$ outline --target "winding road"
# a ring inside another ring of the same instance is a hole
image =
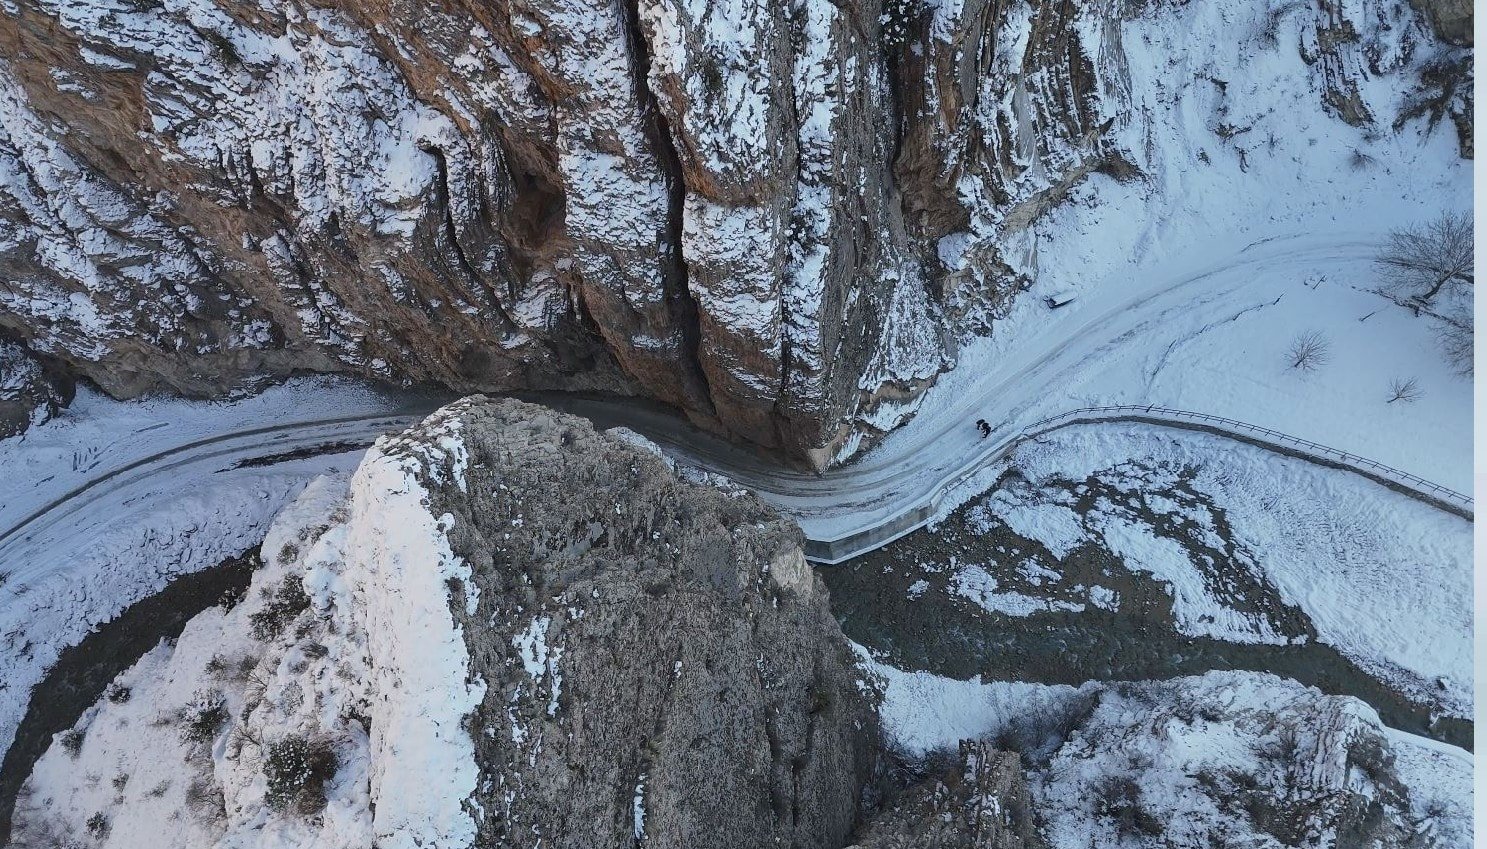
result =
[[[680,461],[729,477],[799,522],[805,533],[809,557],[832,564],[881,546],[925,524],[948,490],[977,470],[1002,458],[1023,439],[1062,417],[1059,427],[1096,420],[1075,410],[1050,408],[1044,389],[1087,370],[1135,336],[1156,332],[1175,318],[1232,297],[1258,272],[1300,264],[1366,259],[1374,249],[1372,241],[1289,238],[1256,242],[1237,255],[1132,294],[1089,305],[1071,321],[1054,322],[1023,341],[994,376],[948,406],[919,417],[902,439],[898,433],[857,461],[816,475],[782,468],[692,426],[661,407],[631,400],[548,393],[522,396],[589,418],[602,427],[624,426],[643,434]],[[0,532],[0,571],[13,586],[27,584],[47,568],[37,549],[102,498],[151,481],[169,480],[172,492],[186,485],[209,486],[211,477],[231,468],[316,451],[370,445],[378,435],[409,426],[448,398],[408,399],[381,413],[239,429],[165,448],[83,482]],[[1332,466],[1350,468],[1470,518],[1472,506],[1468,497],[1372,461],[1310,442],[1311,450],[1296,450],[1302,440],[1253,424],[1231,422],[1242,427],[1204,428]],[[1200,412],[1147,409],[1144,422],[1188,428]],[[997,423],[985,440],[967,423],[982,415]]]

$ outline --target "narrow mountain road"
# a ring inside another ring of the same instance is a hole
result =
[[[1353,261],[1369,256],[1374,248],[1370,241],[1290,238],[1257,242],[1234,257],[1131,293],[1110,293],[1067,321],[1056,322],[1024,341],[993,377],[945,408],[924,415],[855,462],[816,475],[783,468],[702,431],[656,405],[625,400],[550,393],[525,396],[591,419],[601,427],[626,426],[648,437],[682,461],[734,479],[801,523],[816,559],[833,563],[883,544],[922,525],[946,487],[1006,453],[1031,425],[1069,411],[1053,407],[1045,388],[1072,380],[1139,335],[1160,336],[1162,328],[1203,309],[1222,309],[1258,273],[1304,262]],[[183,487],[211,486],[212,478],[238,466],[303,452],[370,444],[380,434],[406,427],[447,399],[427,397],[384,413],[234,430],[156,452],[86,481],[0,532],[0,570],[14,589],[57,567],[45,554],[55,533],[73,533],[89,511],[113,496],[136,503],[154,491],[178,491]],[[983,439],[970,422],[983,417],[994,423],[992,435]]]

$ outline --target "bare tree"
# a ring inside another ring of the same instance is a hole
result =
[[[1440,345],[1448,361],[1462,375],[1471,375],[1474,345],[1473,299],[1474,279],[1472,219],[1468,213],[1446,213],[1431,221],[1393,233],[1375,259],[1385,283],[1377,292],[1412,311],[1417,316],[1425,316],[1435,324]]]
[[[1319,330],[1309,330],[1299,334],[1292,340],[1287,356],[1290,367],[1303,371],[1313,371],[1326,363],[1329,358],[1330,342]]]
[[[1406,403],[1412,403],[1418,400],[1424,393],[1419,389],[1417,379],[1413,377],[1407,378],[1396,378],[1390,382],[1390,397],[1386,403],[1393,403],[1397,401],[1402,401]]]
[[[1430,221],[1392,233],[1375,260],[1384,276],[1387,289],[1404,303],[1427,308],[1443,291],[1461,288],[1469,290],[1474,282],[1472,218],[1468,214],[1448,212]]]
[[[1474,333],[1471,313],[1464,311],[1464,315],[1456,317],[1441,317],[1438,324],[1439,342],[1446,359],[1460,375],[1469,376],[1473,373],[1474,359]]]

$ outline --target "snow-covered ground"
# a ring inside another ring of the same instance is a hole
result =
[[[1387,130],[1412,82],[1410,69],[1433,49],[1427,42],[1403,52],[1410,25],[1397,21],[1361,33],[1380,53],[1379,74],[1360,67],[1344,69],[1379,126],[1350,126],[1321,107],[1323,72],[1300,55],[1315,22],[1302,4],[1193,3],[1147,12],[1120,25],[1129,79],[1128,108],[1115,116],[1117,146],[1132,156],[1143,173],[1123,182],[1095,172],[1025,232],[1023,269],[1037,280],[985,337],[967,340],[958,362],[920,401],[916,418],[887,437],[863,462],[901,456],[925,445],[963,454],[972,449],[974,419],[1014,426],[1073,407],[1110,403],[1149,403],[1229,416],[1363,455],[1463,491],[1470,491],[1471,382],[1455,375],[1440,356],[1429,324],[1366,292],[1380,282],[1370,261],[1388,230],[1472,207],[1472,162],[1460,158],[1449,120],[1428,134],[1422,121]],[[1285,368],[1285,349],[1298,332],[1316,329],[1331,340],[1331,362],[1309,375]],[[1415,404],[1386,404],[1390,379],[1417,377],[1424,396]],[[1385,3],[1346,3],[1348,18],[1385,21]],[[1049,311],[1041,296],[1067,289],[1079,294],[1073,304]],[[1178,295],[1162,307],[1162,292]]]
[[[0,492],[0,530],[8,529],[30,513],[86,482],[164,450],[242,430],[363,416],[391,415],[405,410],[404,402],[354,381],[324,377],[295,379],[252,396],[216,401],[195,401],[166,397],[151,397],[119,402],[83,385],[72,404],[57,417],[14,438],[0,440],[0,466],[7,471]]]
[[[1417,703],[1433,704],[1451,715],[1471,717],[1473,688],[1472,523],[1347,472],[1332,470],[1212,435],[1123,424],[1069,427],[1021,445],[1004,463],[985,470],[950,501],[970,501],[973,524],[1004,524],[1021,536],[1041,542],[1060,557],[1084,542],[1094,542],[1120,556],[1129,569],[1146,572],[1167,588],[1178,633],[1242,642],[1287,642],[1252,598],[1229,597],[1218,590],[1252,583],[1305,614],[1321,640]],[[1192,527],[1192,533],[1247,565],[1253,576],[1215,575],[1177,540],[1130,509],[1103,498],[1076,511],[1075,503],[1091,478],[1128,493],[1147,511]],[[979,496],[988,484],[1011,468],[1028,482]],[[1207,504],[1183,504],[1167,495],[1181,479],[1182,486],[1205,497]],[[993,590],[975,598],[990,610],[1007,607]],[[1100,605],[1099,588],[1091,588],[1089,604]],[[1221,539],[1214,508],[1223,512]]]
[[[243,601],[228,610],[213,606],[191,620],[178,641],[164,642],[119,676],[112,689],[41,757],[17,805],[15,837],[19,845],[65,845],[91,833],[90,845],[266,847],[464,846],[473,842],[475,825],[463,803],[477,783],[472,741],[462,719],[479,703],[485,685],[465,680],[470,659],[449,611],[447,581],[469,576],[468,566],[451,555],[444,535],[454,518],[430,516],[410,450],[435,454],[427,462],[446,466],[461,462],[463,446],[452,429],[446,442],[433,448],[388,437],[368,452],[354,474],[348,469],[314,478],[260,533],[264,561]],[[323,798],[276,789],[275,775],[298,779],[297,767],[275,767],[274,751],[291,740],[326,746],[328,760]],[[286,807],[314,816],[279,816]]]

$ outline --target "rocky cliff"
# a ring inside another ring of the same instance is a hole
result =
[[[1129,99],[1131,55],[1123,41],[1126,21],[1169,14],[1169,4],[1056,0],[703,2],[689,0],[353,2],[198,0],[6,0],[0,42],[0,328],[117,396],[161,388],[205,396],[297,371],[343,372],[471,390],[568,388],[644,394],[681,408],[701,424],[820,463],[853,450],[913,412],[913,397],[953,360],[956,337],[985,329],[1028,282],[1027,226],[1092,172],[1138,180],[1155,165],[1139,140],[1161,122]],[[1438,44],[1427,23],[1455,43],[1470,37],[1468,4],[1421,0],[1422,15],[1395,0],[1272,4],[1271,21],[1299,28],[1296,42],[1269,46],[1301,53],[1314,70],[1317,107],[1353,124],[1386,127],[1396,115],[1374,113],[1359,93],[1376,76],[1423,76],[1414,107],[1434,124],[1448,113],[1470,150],[1470,65]]]
[[[14,845],[289,847],[673,847],[844,846],[877,759],[876,695],[827,608],[826,591],[801,555],[799,531],[748,494],[680,482],[658,455],[594,430],[583,420],[514,402],[474,399],[451,405],[408,432],[381,440],[350,479],[320,478],[276,520],[263,545],[264,563],[246,597],[203,613],[123,676],[41,760],[16,807]]]

